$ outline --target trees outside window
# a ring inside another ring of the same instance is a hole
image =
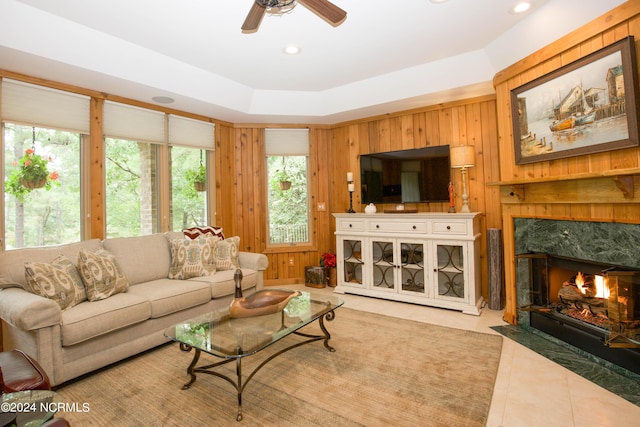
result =
[[[159,232],[158,219],[157,150],[156,144],[109,138],[105,138],[106,203],[106,216],[107,238],[146,235]]]
[[[207,205],[206,168],[206,158],[207,150],[177,146],[172,146],[171,151],[171,206],[172,230],[178,231],[190,227],[208,225]],[[205,179],[205,186],[197,185]]]
[[[81,240],[80,153],[81,141],[87,136],[77,133],[53,129],[19,125],[14,123],[3,123],[4,136],[5,228],[5,245],[6,249],[34,246],[50,245],[74,242]],[[15,172],[34,159],[29,159],[29,153],[39,156],[46,161],[49,178],[46,187],[24,190],[16,189]]]
[[[307,156],[267,156],[268,190],[269,243],[274,245],[283,244],[309,243],[309,220],[308,181],[307,177],[308,163]]]

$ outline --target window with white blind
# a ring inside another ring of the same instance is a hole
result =
[[[268,223],[269,245],[290,245],[310,243],[308,168],[309,146],[309,134],[308,129],[265,129],[265,145],[267,169],[268,195]]]
[[[215,128],[212,123],[192,119],[174,115],[168,115],[169,142],[171,149],[171,229],[177,231],[189,227],[210,225],[209,208],[215,200],[215,192],[209,192],[209,184],[215,175],[213,167],[214,162],[208,160],[215,147],[214,134]],[[213,197],[209,201],[209,194]]]
[[[67,243],[81,240],[83,227],[82,194],[82,182],[81,153],[88,140],[89,128],[89,97],[7,79],[2,79],[2,116],[4,177],[3,244],[6,249]]]
[[[106,233],[108,238],[145,235],[160,231],[158,209],[159,194],[158,176],[159,164],[158,160],[159,146],[165,144],[165,113],[109,101],[105,101],[103,118],[105,139]]]

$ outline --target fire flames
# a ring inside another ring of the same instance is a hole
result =
[[[582,294],[589,297],[608,299],[609,297],[609,290],[607,287],[603,276],[597,275],[594,276],[593,287],[586,284],[584,276],[582,272],[578,272],[575,279],[575,284]]]

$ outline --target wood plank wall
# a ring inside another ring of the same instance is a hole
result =
[[[445,145],[471,145],[475,147],[476,165],[468,170],[468,190],[470,211],[483,212],[481,245],[482,295],[488,297],[486,238],[486,228],[501,228],[501,214],[498,188],[485,186],[487,180],[497,179],[499,171],[496,159],[497,149],[496,104],[493,95],[481,98],[472,99],[433,106],[421,109],[336,126],[332,127],[331,154],[334,159],[330,172],[332,212],[344,212],[349,206],[349,196],[346,179],[347,172],[354,172],[355,189],[360,188],[359,154]],[[405,203],[405,209],[416,209],[420,212],[448,212],[449,203]],[[459,170],[452,170],[452,178],[455,189],[457,211],[461,209],[461,178]],[[364,212],[360,194],[357,190],[353,195],[353,205],[356,212]],[[377,210],[394,209],[395,205],[379,204]],[[332,221],[331,228],[335,232],[335,225]]]
[[[304,267],[308,265],[319,265],[320,254],[327,251],[335,252],[335,245],[330,224],[331,216],[328,175],[332,158],[329,154],[330,140],[330,131],[325,127],[310,127],[310,159],[309,163],[311,238],[312,246],[294,246],[282,249],[267,248],[267,213],[266,162],[264,140],[264,127],[235,127],[219,125],[216,129],[216,166],[217,224],[223,227],[226,236],[236,235],[241,236],[241,250],[265,253],[269,259],[269,266],[265,276],[265,283],[269,285],[303,283]],[[317,210],[318,202],[324,203],[327,208],[323,211]]]
[[[510,90],[630,35],[634,35],[636,42],[636,56],[640,59],[640,2],[630,0],[585,26],[571,33],[497,74],[494,79],[497,99],[497,118],[499,137],[500,176],[502,181],[547,179],[551,177],[565,178],[586,173],[597,173],[609,170],[635,168],[640,165],[640,149],[632,148],[519,166],[515,165],[511,125]],[[513,232],[513,217],[523,217],[630,222],[640,223],[640,206],[637,198],[628,203],[563,203],[565,195],[554,190],[555,198],[548,203],[517,203],[502,204],[502,211],[505,253],[506,301],[505,320],[516,323],[515,270]]]
[[[240,234],[242,249],[266,253],[269,259],[269,267],[265,276],[265,284],[303,283],[304,265],[318,265],[320,254],[328,250],[335,252],[335,223],[331,213],[345,211],[349,206],[346,176],[347,172],[354,172],[355,187],[359,189],[359,154],[430,146],[467,144],[475,147],[477,165],[469,170],[470,210],[484,212],[482,242],[483,295],[487,298],[486,227],[502,227],[498,187],[485,186],[485,182],[498,180],[496,108],[495,96],[488,96],[458,102],[336,125],[330,129],[310,127],[311,150],[310,155],[311,212],[314,233],[314,247],[279,251],[266,249],[266,202],[264,144],[264,127],[217,126],[216,160],[217,194],[217,223],[223,227],[226,235]],[[421,212],[448,212],[448,203],[407,204],[406,209],[416,209]],[[460,172],[455,170],[453,176],[458,211],[461,206]],[[364,212],[359,193],[355,192],[353,201],[356,212]],[[318,202],[325,203],[327,209],[320,212],[317,208]],[[394,207],[379,205],[380,210]],[[294,258],[294,267],[289,265],[290,258]]]

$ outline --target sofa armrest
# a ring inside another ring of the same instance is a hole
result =
[[[268,265],[268,259],[266,255],[258,253],[248,252],[244,252],[240,251],[238,255],[239,264],[241,268],[245,268],[252,269],[258,271],[263,271],[267,269]]]
[[[58,304],[54,301],[28,292],[20,288],[9,288],[0,291],[0,318],[6,322],[21,330],[25,331],[38,329],[58,324],[61,322],[61,310]]]

